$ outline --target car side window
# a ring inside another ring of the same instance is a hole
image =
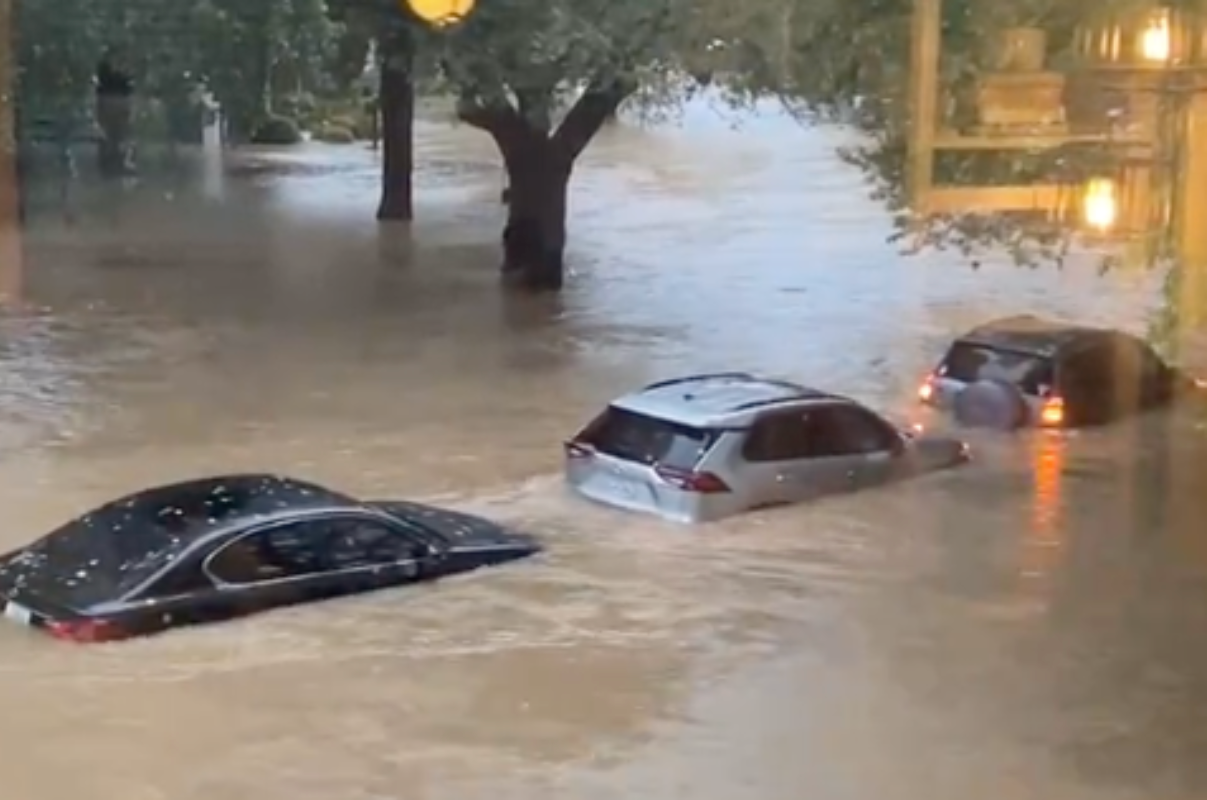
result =
[[[325,541],[323,556],[328,569],[346,569],[416,560],[427,555],[428,551],[424,544],[375,520],[350,517],[331,521],[329,533]]]
[[[894,452],[900,448],[901,442],[900,434],[883,420],[868,410],[854,406],[828,408],[829,424],[835,428],[829,439],[837,450],[831,455],[868,454],[886,452]]]
[[[223,583],[243,584],[309,575],[324,570],[321,558],[323,540],[330,531],[324,521],[315,520],[305,522],[284,524],[242,537],[220,547],[206,562],[206,572]]]
[[[141,599],[158,599],[185,595],[214,588],[214,584],[194,559],[176,566],[170,570],[166,574],[140,594]]]
[[[836,414],[840,409],[832,407],[815,407],[804,409],[770,414],[756,421],[743,447],[743,454],[750,462],[775,462],[845,455],[853,451],[851,441]],[[866,427],[861,427],[858,433],[865,445],[870,435]],[[875,441],[882,442],[882,437],[874,436]]]
[[[766,414],[755,421],[743,445],[743,456],[747,461],[757,463],[787,461],[808,457],[811,450],[809,412],[798,410]]]

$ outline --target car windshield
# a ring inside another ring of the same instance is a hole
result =
[[[200,528],[210,527],[235,514],[243,513],[252,496],[247,492],[229,489],[221,485],[200,484],[165,487],[121,498],[69,522],[21,551],[14,559],[0,566],[0,591],[24,590],[54,604],[77,609],[118,599],[167,564],[189,544]]]
[[[619,408],[610,407],[578,437],[577,441],[593,446],[599,452],[624,460],[650,465],[658,465],[687,470],[693,469],[716,441],[720,432],[685,425]]]
[[[1051,359],[1035,354],[975,344],[960,342],[952,347],[940,367],[937,374],[941,377],[968,383],[984,380],[998,380],[1005,381],[1032,395],[1039,395],[1054,382],[1054,371]]]

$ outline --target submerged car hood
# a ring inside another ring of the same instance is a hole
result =
[[[406,521],[410,520],[434,531],[447,540],[453,549],[492,547],[506,547],[535,552],[540,549],[536,541],[528,535],[510,530],[492,521],[472,515],[413,502],[384,500],[371,501],[367,504]]]

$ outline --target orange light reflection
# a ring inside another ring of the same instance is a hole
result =
[[[1031,515],[1020,554],[1020,576],[1025,594],[1039,595],[1044,600],[1050,591],[1050,578],[1065,556],[1066,540],[1062,524],[1063,492],[1063,474],[1066,457],[1066,443],[1061,435],[1041,433],[1036,435],[1031,460],[1033,487]]]

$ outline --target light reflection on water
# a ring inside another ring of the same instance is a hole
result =
[[[3,545],[12,546],[89,506],[146,483],[217,471],[284,470],[367,495],[435,496],[535,531],[551,545],[543,560],[438,586],[349,600],[110,648],[66,649],[9,627],[0,628],[5,785],[13,797],[437,798],[514,797],[868,798],[1192,796],[1207,787],[1195,746],[1207,733],[1193,711],[1207,698],[1203,535],[1196,508],[1195,420],[1184,418],[1068,437],[976,438],[974,466],[893,489],[747,517],[695,532],[572,502],[556,482],[560,441],[611,396],[655,375],[742,365],[846,391],[908,420],[917,383],[951,334],[988,318],[1027,310],[1144,328],[1157,277],[1095,276],[1091,269],[1028,272],[992,263],[976,274],[945,255],[903,261],[883,242],[888,222],[830,155],[840,138],[766,115],[735,131],[694,105],[680,128],[608,128],[575,173],[571,287],[562,299],[509,298],[496,287],[500,176],[490,144],[474,132],[429,121],[420,129],[419,221],[411,231],[371,224],[376,163],[364,149],[313,146],[287,155],[256,154],[237,172],[195,190],[146,184],[105,200],[70,231],[50,217],[35,222],[26,251],[32,313],[0,319]]]

